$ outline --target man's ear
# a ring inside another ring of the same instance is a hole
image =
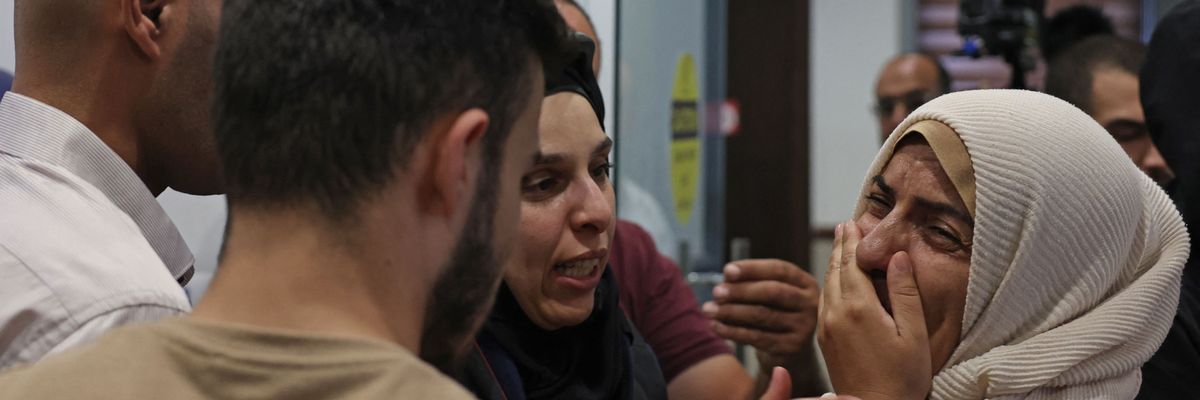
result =
[[[159,18],[168,0],[121,0],[123,20],[123,24],[130,38],[140,51],[152,60],[161,57],[161,49],[157,41],[160,35],[160,23]]]
[[[478,169],[482,163],[482,142],[490,122],[488,114],[480,109],[474,108],[463,112],[440,124],[434,124],[435,128],[440,126],[443,132],[432,132],[430,137],[433,141],[429,147],[432,156],[422,179],[421,191],[422,209],[441,215],[448,216],[452,215],[457,211],[464,196],[469,195],[476,184],[474,178]]]

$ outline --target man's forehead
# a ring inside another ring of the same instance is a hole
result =
[[[922,57],[909,55],[899,58],[888,63],[881,74],[876,87],[880,94],[893,95],[899,95],[911,90],[931,90],[937,88],[937,68],[928,60]]]
[[[1144,121],[1144,115],[1139,95],[1139,84],[1138,77],[1127,72],[1111,68],[1104,68],[1096,70],[1093,74],[1091,109],[1093,116],[1103,125],[1110,120],[1121,119],[1136,121]]]

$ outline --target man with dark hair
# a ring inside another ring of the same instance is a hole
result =
[[[1194,244],[1200,233],[1200,151],[1200,114],[1197,109],[1200,99],[1200,50],[1195,44],[1200,43],[1200,0],[1187,0],[1174,7],[1159,23],[1150,42],[1146,62],[1140,73],[1141,99],[1152,140],[1163,150],[1163,157],[1179,174],[1168,189],[1184,220]],[[1200,366],[1200,258],[1193,244],[1193,252],[1185,268],[1180,289],[1180,300],[1173,324],[1159,350],[1142,368],[1143,380],[1138,399],[1200,399],[1200,380],[1195,379]]]
[[[191,307],[182,287],[191,277],[194,258],[179,232],[154,197],[169,187],[190,194],[213,194],[222,191],[209,117],[212,57],[221,1],[67,0],[16,0],[14,24],[17,76],[0,103],[0,277],[0,369],[38,360],[47,355],[91,341],[113,327],[186,313]]]
[[[548,0],[479,1],[475,0],[229,0],[225,3],[215,67],[215,131],[227,189],[230,221],[217,275],[205,298],[188,317],[115,330],[93,344],[0,376],[0,398],[471,398],[470,394],[444,374],[453,372],[494,297],[519,217],[520,176],[534,162],[545,62],[555,61],[564,47],[565,30]]]
[[[1076,5],[1061,10],[1045,21],[1040,43],[1040,48],[1043,57],[1049,64],[1060,54],[1074,45],[1089,37],[1099,35],[1116,35],[1115,29],[1111,20],[1103,14],[1102,9],[1089,5]]]
[[[886,139],[908,114],[926,102],[951,91],[951,78],[948,72],[936,57],[925,53],[905,53],[897,56],[888,61],[878,76],[875,90],[876,102],[873,108],[880,125],[880,134],[882,139]]]
[[[1066,50],[1050,64],[1046,78],[1046,93],[1056,96],[1073,104],[1091,116],[1109,131],[1135,163],[1149,176],[1164,185],[1173,178],[1173,174],[1149,135],[1139,93],[1138,73],[1145,58],[1145,47],[1138,42],[1113,36],[1103,35],[1088,38]]]

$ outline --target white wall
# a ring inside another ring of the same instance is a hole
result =
[[[13,73],[15,67],[14,28],[14,21],[13,17],[14,9],[14,4],[13,0],[0,0],[0,68]]]
[[[813,0],[811,4],[810,66],[811,158],[811,219],[814,227],[831,227],[850,217],[867,168],[878,148],[878,125],[870,111],[876,74],[886,60],[903,49],[903,1],[871,1]]]

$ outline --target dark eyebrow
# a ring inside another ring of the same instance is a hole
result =
[[[613,140],[606,136],[604,140],[599,143],[593,151],[593,156],[599,156],[610,151],[613,146]]]
[[[544,154],[539,151],[535,157],[534,166],[541,166],[561,163],[565,160],[565,156],[561,154]]]
[[[1103,126],[1118,142],[1125,142],[1141,138],[1142,137],[1148,135],[1147,125],[1144,123],[1128,119],[1117,119],[1108,123]]]
[[[873,177],[874,183],[878,186],[880,190],[884,192],[887,195],[893,197],[895,196],[895,190],[886,183],[881,175],[877,175]]]
[[[536,166],[540,166],[563,163],[566,160],[567,156],[563,154],[544,154],[539,151],[536,155],[534,165]],[[605,136],[605,139],[598,144],[592,152],[593,156],[599,156],[610,150],[613,146],[613,142],[611,138]]]
[[[956,207],[946,203],[939,202],[917,197],[914,202],[920,207],[932,210],[936,212],[944,213],[961,220],[969,226],[973,228],[975,223],[968,213]]]

